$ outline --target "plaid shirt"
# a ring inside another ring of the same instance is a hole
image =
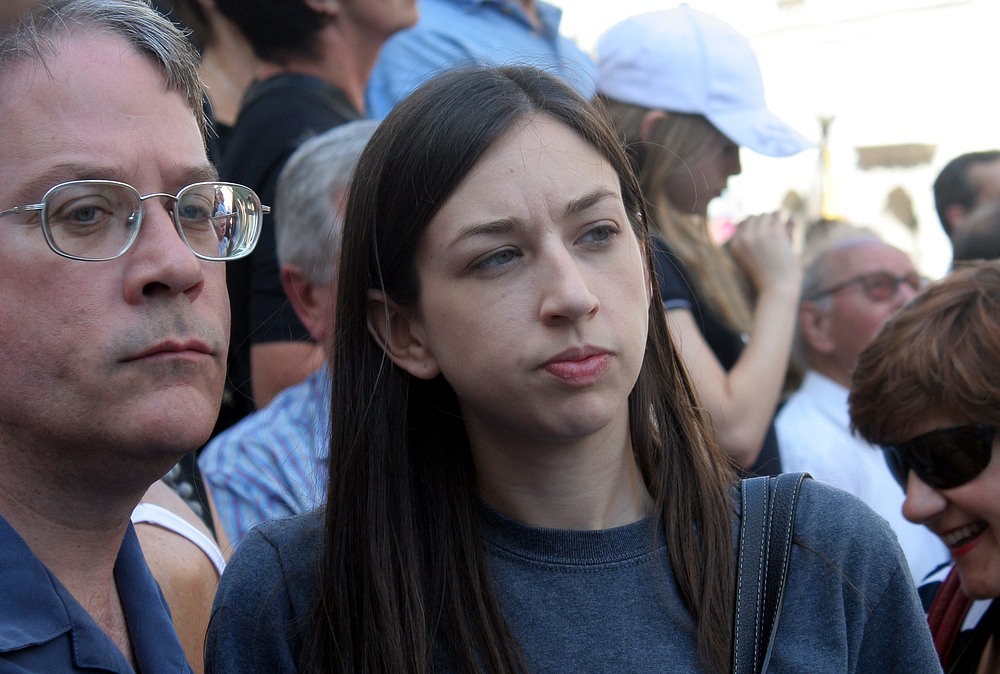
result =
[[[331,383],[325,366],[304,381],[281,392],[270,404],[214,438],[201,453],[198,464],[215,502],[222,525],[234,547],[255,524],[268,520],[312,510],[325,502],[330,420],[329,400]]]

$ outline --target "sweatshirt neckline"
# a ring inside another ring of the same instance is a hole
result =
[[[665,545],[662,533],[654,537],[654,522],[651,516],[627,525],[601,530],[568,530],[537,527],[515,520],[480,501],[480,520],[484,538],[488,544],[508,553],[531,561],[562,565],[585,566],[626,562],[653,553]]]

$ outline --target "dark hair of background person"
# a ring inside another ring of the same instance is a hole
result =
[[[318,35],[328,20],[323,14],[311,8],[305,0],[215,0],[216,8],[237,26],[250,43],[256,56],[264,61],[281,64],[290,59],[297,58],[314,59],[319,58]]]
[[[944,167],[935,180],[933,187],[936,211],[943,228],[948,236],[952,236],[952,228],[946,217],[946,209],[953,204],[963,205],[970,212],[977,204],[977,192],[969,177],[969,170],[974,164],[991,163],[1000,160],[1000,151],[993,150],[980,152],[967,153],[953,159]]]
[[[456,396],[442,376],[424,382],[395,367],[367,331],[369,289],[380,289],[402,307],[415,307],[421,294],[414,255],[430,221],[476,164],[508,131],[542,113],[574,130],[606,158],[619,176],[625,209],[646,256],[646,269],[654,269],[638,183],[609,124],[590,104],[552,76],[528,67],[459,69],[432,80],[395,108],[379,127],[360,158],[348,196],[334,340],[330,476],[319,597],[303,656],[309,671],[429,672],[436,650],[442,647],[459,671],[524,672],[523,656],[497,600],[479,532],[474,465]],[[681,599],[695,621],[698,650],[706,671],[725,672],[730,658],[734,564],[730,464],[713,441],[668,332],[657,284],[653,282],[645,360],[629,399],[631,443],[652,498],[656,531],[663,531]]]
[[[199,52],[203,51],[207,42],[210,29],[208,19],[198,0],[152,0],[153,7],[182,27],[186,31],[189,39]]]
[[[980,262],[963,267],[926,289],[885,324],[877,337],[862,353],[855,371],[849,402],[852,427],[872,444],[889,444],[908,439],[905,434],[929,414],[938,413],[954,417],[956,421],[1000,426],[1000,300],[1000,262]]]

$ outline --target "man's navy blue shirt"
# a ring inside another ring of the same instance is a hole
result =
[[[95,670],[129,674],[134,672],[124,655],[87,612],[31,551],[25,542],[4,518],[0,516],[0,674],[53,673],[91,671]],[[114,567],[114,574],[139,670],[144,674],[190,674],[191,670],[175,633],[166,602],[147,566],[133,527],[129,524]]]

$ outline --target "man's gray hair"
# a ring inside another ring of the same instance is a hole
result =
[[[181,92],[195,116],[204,138],[208,125],[204,109],[204,89],[197,72],[200,57],[183,33],[169,20],[153,9],[146,0],[43,0],[30,8],[12,25],[0,29],[0,72],[21,61],[42,61],[55,52],[55,41],[63,36],[96,31],[120,38],[139,53],[153,59],[165,74],[167,90]]]
[[[827,288],[833,270],[830,265],[830,258],[832,253],[863,243],[883,241],[873,230],[847,222],[836,222],[821,235],[807,244],[802,256],[803,273],[800,304],[808,301],[825,314],[829,313],[833,306],[833,298],[829,295],[815,296]],[[802,333],[800,324],[796,320],[796,328],[791,357],[793,363],[804,371],[809,365],[809,357],[808,346]]]
[[[802,255],[803,273],[801,297],[803,301],[811,301],[821,305],[828,296],[815,301],[810,299],[827,288],[832,270],[829,265],[829,258],[832,253],[863,243],[882,240],[872,229],[844,221],[836,223],[820,236],[806,245]],[[824,311],[830,310],[827,305]]]
[[[326,284],[333,280],[339,255],[343,223],[342,210],[337,201],[346,190],[359,156],[378,125],[377,121],[361,120],[339,126],[307,141],[290,157],[279,177],[276,190],[275,209],[276,252],[279,265],[294,264],[304,271],[314,284]]]

